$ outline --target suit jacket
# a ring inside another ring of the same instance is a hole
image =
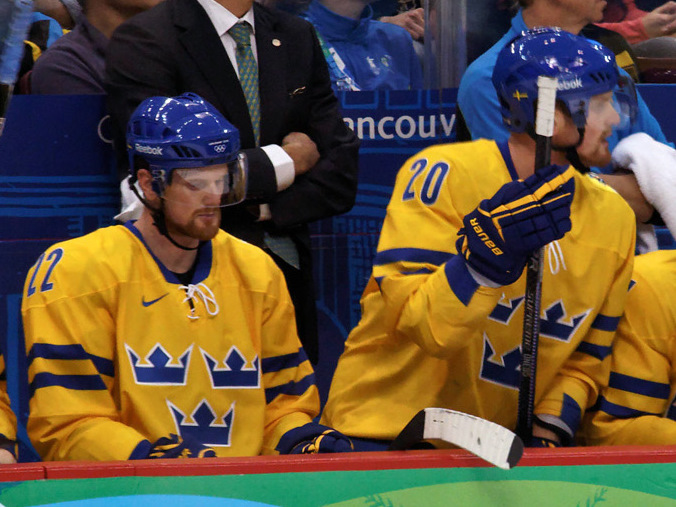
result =
[[[236,73],[208,16],[196,0],[166,0],[157,6],[126,21],[113,34],[107,52],[106,85],[115,142],[119,150],[119,161],[126,160],[124,136],[127,121],[140,102],[150,96],[175,96],[185,92],[197,93],[216,107],[240,130],[242,147],[249,160],[249,186],[247,203],[223,209],[222,228],[236,236],[262,247],[264,230],[291,235],[298,247],[301,264],[300,274],[276,258],[287,277],[287,283],[296,307],[299,333],[309,356],[317,362],[316,317],[308,222],[349,211],[356,197],[359,141],[342,120],[337,100],[331,88],[327,65],[312,26],[302,19],[255,4],[254,9],[261,110],[261,145],[280,144],[285,135],[293,131],[304,132],[317,144],[321,157],[319,162],[284,191],[278,193],[274,170],[266,154],[255,146],[254,134],[245,98]],[[260,222],[248,210],[254,204],[263,202],[270,205],[273,220]]]

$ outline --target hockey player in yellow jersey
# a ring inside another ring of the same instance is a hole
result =
[[[608,386],[603,389],[595,411],[589,413],[582,430],[584,442],[590,445],[676,445],[676,406],[673,401],[676,391],[676,308],[673,303],[676,293],[676,251],[664,250],[641,255],[636,258],[633,278],[635,283],[629,291],[623,317],[619,325],[611,359],[611,369]]]
[[[582,433],[583,442],[592,445],[676,445],[676,338],[676,251],[664,250],[638,256],[634,265],[633,282],[628,294],[624,313],[619,324],[611,358],[611,370],[608,385],[603,388],[598,404],[586,415]],[[673,198],[673,190],[676,184],[673,168],[676,163],[676,149],[654,141],[644,134],[636,134],[621,141],[613,152],[613,162],[620,167],[626,167],[636,174],[643,193],[661,215],[672,234],[676,233],[676,203]]]
[[[0,464],[6,464],[15,463],[17,451],[16,444],[16,418],[12,410],[6,387],[6,377],[4,356],[0,355]]]
[[[507,45],[498,59],[493,79],[503,104],[503,116],[513,134],[505,144],[487,140],[429,147],[408,160],[399,172],[385,218],[371,276],[362,296],[362,320],[349,336],[335,373],[321,421],[350,436],[357,450],[384,450],[417,412],[426,407],[442,407],[472,414],[514,429],[516,424],[525,283],[524,267],[529,254],[546,245],[535,405],[534,445],[564,445],[572,443],[584,411],[596,402],[599,389],[607,379],[611,344],[623,308],[633,263],[635,220],[631,209],[615,191],[575,169],[610,162],[606,139],[633,105],[631,93],[617,95],[627,100],[615,103],[611,93],[619,84],[613,55],[600,45],[557,29],[540,29],[526,34]],[[534,109],[537,96],[536,79],[541,74],[559,78],[551,156],[552,164],[534,174]]]
[[[219,230],[220,207],[242,201],[246,190],[246,160],[239,152],[239,132],[208,103],[192,93],[173,98],[153,96],[142,103],[130,119],[127,138],[132,180],[138,180],[144,209],[139,220],[107,228],[50,247],[29,271],[24,290],[22,309],[28,357],[31,400],[27,429],[31,442],[44,460],[107,460],[156,458],[228,456],[349,450],[349,439],[311,420],[318,415],[319,401],[313,371],[297,337],[294,310],[281,272],[264,252]]]

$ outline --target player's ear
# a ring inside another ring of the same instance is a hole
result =
[[[572,118],[565,108],[557,102],[555,109],[553,133],[552,140],[555,145],[564,146],[575,145],[579,137],[579,132]]]
[[[145,169],[138,169],[137,173],[137,177],[138,183],[145,197],[145,199],[152,203],[154,201],[160,197],[157,194],[153,189],[152,182],[153,178],[149,170]]]

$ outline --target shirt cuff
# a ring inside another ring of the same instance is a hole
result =
[[[295,170],[293,161],[289,155],[285,152],[281,146],[272,144],[261,148],[266,154],[270,160],[274,168],[277,182],[277,191],[281,191],[289,187],[294,182],[295,176]]]

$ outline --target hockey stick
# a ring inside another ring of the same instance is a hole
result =
[[[389,450],[405,450],[425,440],[440,440],[465,449],[492,464],[503,469],[510,469],[517,464],[523,452],[523,443],[519,437],[509,430],[493,422],[464,413],[441,408],[427,408],[417,413],[394,440],[390,446]]]
[[[544,247],[530,256],[527,266],[526,289],[524,303],[524,315],[523,326],[518,411],[516,432],[528,446],[532,438],[533,417],[535,394],[537,355],[540,325],[540,313],[543,271]],[[557,88],[557,77],[538,76],[538,101],[535,125],[536,142],[535,163],[535,171],[550,164],[551,146],[551,138],[553,134],[555,105]]]
[[[6,116],[20,64],[23,57],[24,47],[24,40],[28,32],[31,23],[33,5],[31,0],[0,0],[0,135],[2,135]]]

